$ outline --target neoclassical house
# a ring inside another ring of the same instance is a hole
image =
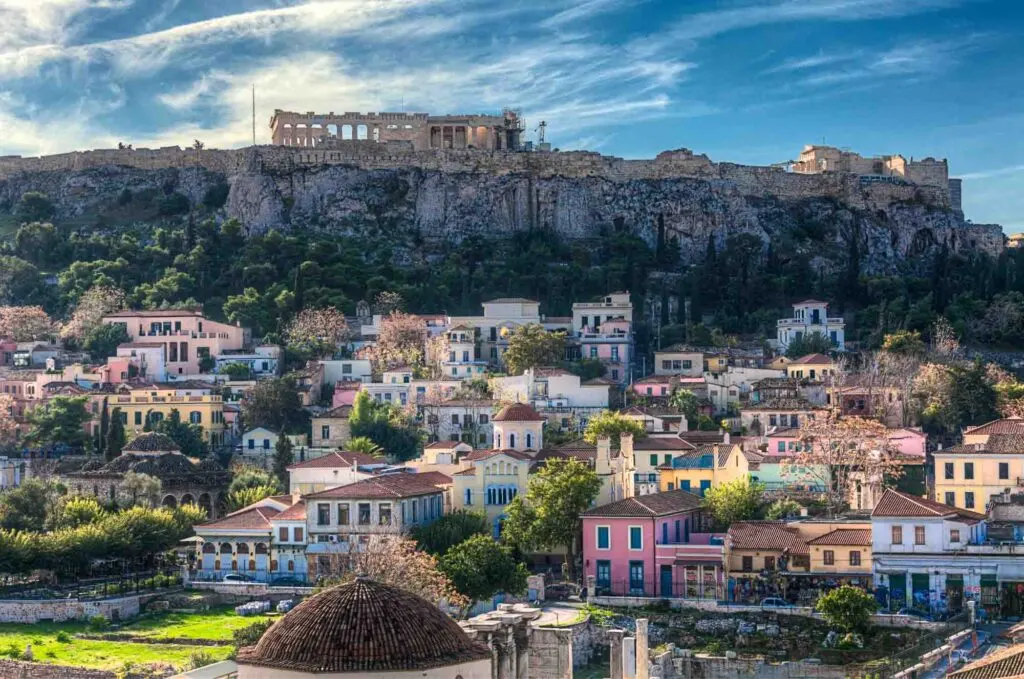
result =
[[[139,435],[124,447],[120,456],[107,463],[97,457],[68,461],[58,469],[58,478],[73,494],[94,496],[102,502],[113,502],[120,505],[133,504],[137,500],[124,485],[125,476],[130,472],[149,475],[161,481],[160,505],[170,507],[176,507],[183,504],[197,504],[207,510],[208,517],[214,518],[221,513],[231,474],[211,459],[196,461],[182,454],[173,440],[162,434],[148,432]]]

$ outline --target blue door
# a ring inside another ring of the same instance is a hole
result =
[[[644,579],[644,561],[629,561],[629,574],[630,594],[636,596],[645,596]]]
[[[610,561],[604,560],[600,560],[596,562],[596,586],[598,594],[606,593],[610,593],[611,585],[611,576]]]
[[[700,497],[704,497],[707,491],[711,486],[711,480],[702,480],[700,483]]]
[[[660,568],[660,578],[661,582],[660,589],[661,598],[669,598],[673,596],[672,585],[672,566],[668,565],[662,565]]]
[[[691,485],[689,480],[681,480],[680,483],[680,490],[684,491],[689,492],[691,488]]]

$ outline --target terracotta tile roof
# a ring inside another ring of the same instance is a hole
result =
[[[948,679],[1012,679],[1024,676],[1024,644],[1016,644],[991,653],[974,662],[967,664],[962,668],[946,675]]]
[[[456,441],[436,441],[426,445],[424,449],[439,450],[448,450],[453,449],[462,442]]]
[[[964,520],[975,522],[985,519],[985,515],[954,507],[908,494],[889,488],[883,494],[872,513],[872,517],[912,517],[931,518],[957,516]]]
[[[290,465],[288,470],[322,468],[351,468],[352,466],[385,464],[384,461],[362,453],[345,451],[334,451],[326,455]]]
[[[451,476],[438,471],[426,471],[424,472],[417,472],[416,477],[421,480],[429,482],[439,486],[444,486],[451,485],[453,481]]]
[[[724,433],[720,430],[709,431],[693,430],[678,432],[678,438],[693,444],[710,442],[713,443],[720,443],[724,442]]]
[[[353,406],[351,405],[342,405],[314,417],[313,419],[331,418],[344,419],[348,419],[351,414]]]
[[[940,454],[946,453],[977,454],[1024,454],[1024,431],[1017,433],[988,433],[988,440],[983,444],[964,444],[947,448],[935,453]]]
[[[603,377],[596,377],[582,382],[582,386],[608,386],[616,384],[616,382]]]
[[[540,451],[535,459],[539,461],[552,458],[575,459],[592,463],[596,459],[597,448],[581,439],[546,448]]]
[[[256,645],[240,649],[236,658],[239,666],[257,666],[310,674],[352,673],[358,675],[375,675],[396,672],[415,672],[491,659],[491,652],[487,647],[471,640],[458,624],[431,603],[406,591],[364,578],[357,578],[354,582],[327,590],[309,598],[279,620],[265,633]]]
[[[535,376],[541,377],[564,376],[571,376],[573,373],[563,368],[557,367],[539,367],[534,369]]]
[[[476,472],[476,467],[471,467],[454,473],[454,476],[475,476]]]
[[[523,452],[510,449],[502,449],[500,450],[476,450],[465,455],[462,459],[472,461],[483,460],[501,454],[511,457],[515,459],[528,461],[535,458]]]
[[[129,310],[110,313],[104,315],[104,318],[119,318],[144,317],[164,317],[185,316],[202,317],[202,313],[196,309],[162,309],[158,310],[141,310],[135,311]]]
[[[495,303],[531,303],[535,304],[540,303],[535,300],[519,297],[521,298],[498,298],[490,300],[483,302],[484,304]]]
[[[165,435],[151,432],[145,432],[140,434],[122,448],[122,452],[132,453],[137,452],[175,452],[180,451],[179,447],[172,439]]]
[[[673,436],[661,437],[648,436],[642,439],[634,441],[633,447],[635,451],[670,451],[693,450],[696,446],[689,442]]]
[[[277,521],[282,521],[286,520],[293,521],[300,520],[304,521],[306,518],[306,508],[305,501],[301,500],[272,518]]]
[[[307,501],[311,499],[328,498],[380,499],[412,497],[442,492],[431,479],[421,479],[419,474],[398,473],[374,477],[346,485],[314,493],[306,496]]]
[[[829,356],[819,353],[815,353],[800,357],[792,362],[793,365],[810,364],[830,364],[834,361]]]
[[[686,511],[698,510],[701,505],[701,498],[684,490],[676,490],[628,498],[585,511],[582,516],[595,517],[614,517],[637,518],[661,516]]]
[[[770,521],[752,521],[731,524],[728,533],[729,543],[733,549],[748,550],[788,551],[794,554],[808,554],[807,544],[802,540],[796,527],[788,526],[782,522]]]
[[[209,529],[216,530],[257,530],[264,529],[269,530],[271,526],[271,520],[281,513],[277,508],[266,506],[255,506],[241,509],[222,518],[199,525],[196,529],[203,530]]]
[[[496,422],[501,422],[505,421],[512,422],[541,421],[546,420],[534,408],[527,404],[518,403],[505,406],[492,420]]]
[[[118,345],[118,348],[164,348],[165,344],[154,342],[127,342]]]
[[[871,529],[860,529],[838,528],[818,537],[808,541],[809,545],[864,546],[870,546],[872,543]]]
[[[969,427],[965,430],[965,434],[1020,434],[1024,433],[1024,418],[1016,417],[1011,417],[992,421],[975,427]]]

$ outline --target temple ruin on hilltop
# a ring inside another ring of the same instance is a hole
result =
[[[413,150],[450,149],[514,150],[520,148],[523,125],[519,112],[506,108],[501,115],[473,114],[456,114],[435,116],[425,113],[373,112],[364,113],[354,112],[319,114],[314,112],[300,113],[276,110],[270,121],[273,145],[310,148],[327,145],[340,140],[385,143],[404,142],[411,145]]]

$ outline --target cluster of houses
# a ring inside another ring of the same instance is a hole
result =
[[[1024,422],[1008,418],[966,431],[962,445],[926,453],[926,436],[914,426],[903,392],[842,371],[830,355],[814,354],[791,360],[758,346],[702,347],[676,344],[654,351],[651,374],[639,376],[633,344],[633,309],[628,293],[611,293],[597,301],[573,304],[572,317],[544,317],[537,301],[509,297],[485,302],[480,316],[421,315],[428,340],[444,334],[445,353],[431,357],[437,368],[429,380],[402,366],[375,373],[371,361],[361,358],[313,361],[294,375],[301,402],[312,415],[309,432],[289,433],[242,426],[239,403],[258,380],[281,374],[284,359],[278,346],[254,344],[248,331],[187,310],[126,311],[109,315],[104,322],[122,324],[130,337],[102,366],[91,365],[59,347],[44,345],[0,350],[0,392],[13,397],[15,417],[57,395],[85,395],[92,418],[85,429],[98,434],[102,415],[118,409],[131,442],[114,462],[58,463],[54,472],[75,492],[122,500],[120,481],[129,470],[150,473],[163,480],[162,505],[198,502],[209,510],[210,522],[197,527],[196,577],[217,578],[238,572],[256,579],[309,581],[329,570],[331,559],[379,532],[403,532],[461,508],[485,512],[494,535],[499,536],[508,503],[527,491],[530,479],[550,458],[577,459],[591,466],[603,482],[595,506],[584,515],[583,564],[596,594],[629,597],[709,597],[739,601],[777,595],[799,603],[842,581],[869,587],[890,605],[953,609],[972,598],[993,615],[1020,613],[1024,576],[1014,565],[1015,547],[1024,543],[1024,501],[1013,494],[1024,476]],[[828,520],[803,516],[775,522],[746,521],[714,533],[700,502],[710,487],[742,478],[762,482],[770,496],[812,500],[824,490],[821,474],[804,474],[795,463],[802,450],[801,426],[830,412],[875,418],[886,425],[889,447],[898,451],[906,473],[899,487],[888,488],[879,480],[863,479],[847,499],[851,514]],[[279,436],[291,437],[296,453],[287,492],[228,514],[224,509],[226,472],[211,461],[189,460],[168,438],[143,432],[176,411],[183,421],[198,425],[213,449],[230,450],[243,462],[269,467]],[[360,391],[413,413],[426,441],[419,457],[400,465],[346,450],[352,406]],[[566,361],[593,359],[603,364],[604,376],[587,380],[560,366],[538,366],[518,375],[498,376],[511,330],[532,323],[567,334]],[[844,348],[843,320],[828,316],[826,303],[807,299],[779,322],[776,349],[818,332]],[[612,408],[641,424],[646,436],[586,442],[580,436],[589,418]],[[358,329],[354,353],[374,343],[383,318],[364,313],[350,324]],[[0,458],[0,488],[15,486],[28,475],[23,460]],[[669,402],[679,388],[692,392],[698,404],[699,428]],[[562,554],[536,554],[535,562],[555,565]]]

